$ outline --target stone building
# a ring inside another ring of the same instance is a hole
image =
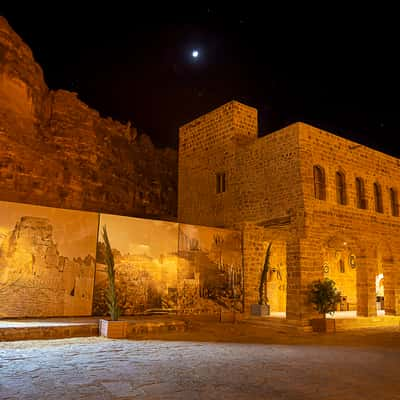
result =
[[[286,319],[298,324],[305,324],[315,313],[308,301],[308,285],[314,280],[325,276],[334,279],[342,295],[340,310],[357,312],[357,316],[374,316],[383,308],[386,314],[400,315],[400,224],[398,198],[400,187],[400,160],[390,156],[303,123],[296,123],[263,137],[258,138],[257,109],[233,101],[182,126],[179,131],[178,204],[178,220],[186,223],[243,229],[245,308],[249,312],[250,305],[257,302],[260,272],[263,264],[268,243],[273,240],[271,266],[268,278],[267,291],[272,312],[286,312]]]
[[[386,314],[400,315],[400,275],[398,263],[400,255],[398,191],[400,187],[400,160],[302,123],[296,123],[262,138],[258,137],[257,110],[233,101],[181,127],[179,134],[178,220],[183,223],[240,229],[243,233],[245,304],[246,312],[257,299],[260,273],[268,244],[272,241],[271,268],[268,275],[267,292],[272,311],[286,313],[287,320],[303,324],[315,313],[307,300],[309,283],[324,276],[333,277],[342,293],[341,309],[363,316],[374,316],[383,309]],[[176,152],[171,149],[156,149],[146,135],[140,134],[134,126],[105,118],[78,99],[77,94],[62,90],[50,90],[46,85],[41,68],[34,60],[31,50],[0,15],[0,200],[114,214],[175,219],[176,205]],[[71,269],[80,273],[80,266],[71,263]]]

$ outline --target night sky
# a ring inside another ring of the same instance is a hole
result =
[[[37,62],[42,66],[48,86],[53,89],[61,88],[78,92],[80,99],[106,116],[125,122],[129,120],[137,127],[148,134],[158,146],[177,146],[178,126],[233,99],[255,107],[259,110],[260,134],[265,134],[297,121],[302,121],[399,157],[400,151],[397,119],[399,103],[399,38],[397,14],[394,10],[363,6],[356,11],[333,8],[336,3],[324,3],[324,9],[294,9],[289,3],[277,8],[245,5],[224,7],[209,5],[179,7],[169,4],[161,6],[154,3],[138,7],[135,2],[112,2],[102,7],[98,1],[92,10],[83,10],[61,0],[53,6],[32,9],[0,6],[0,14],[5,16],[13,28],[32,49]],[[196,60],[191,55],[193,48],[200,52]]]

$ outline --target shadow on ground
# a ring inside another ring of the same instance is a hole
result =
[[[308,333],[276,327],[265,326],[261,323],[254,323],[246,321],[239,321],[235,323],[219,322],[217,318],[203,317],[189,317],[183,318],[188,329],[184,332],[156,332],[138,336],[134,339],[141,340],[151,340],[207,342],[247,343],[270,344],[301,345],[332,345],[366,347],[364,346],[381,347],[400,348],[400,326],[368,328],[357,329],[333,333]]]

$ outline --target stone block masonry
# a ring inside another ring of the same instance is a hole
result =
[[[269,293],[273,295],[272,308],[279,312],[286,306],[286,319],[302,324],[316,315],[308,301],[308,286],[313,280],[326,277],[335,279],[343,296],[341,308],[358,312],[358,316],[375,316],[379,306],[388,314],[400,316],[400,219],[399,214],[400,160],[303,123],[296,123],[263,137],[258,137],[257,110],[234,100],[182,126],[179,131],[179,181],[177,186],[177,153],[170,149],[156,149],[146,134],[140,134],[134,126],[104,118],[77,98],[77,94],[61,90],[54,91],[47,89],[40,66],[36,63],[30,50],[10,27],[4,18],[0,16],[0,200],[26,203],[123,215],[175,219],[178,200],[178,221],[187,224],[240,229],[243,233],[243,252],[245,284],[245,310],[257,299],[257,287],[268,243],[273,240],[272,254],[274,273],[269,275]],[[385,300],[377,305],[378,277],[380,296]]]
[[[233,207],[231,191],[231,177],[235,168],[235,159],[236,139],[246,142],[257,136],[257,125],[256,110],[236,102],[231,102],[187,124],[180,128],[179,157],[179,220],[189,223],[196,220],[196,224],[205,225],[224,226],[228,217],[225,212]],[[215,197],[218,173],[225,173],[226,188]],[[230,208],[224,205],[230,203]]]
[[[250,304],[256,302],[259,280],[265,257],[265,249],[271,240],[276,244],[272,248],[275,274],[269,283],[272,311],[281,311],[282,305],[286,303],[286,318],[302,325],[316,315],[308,301],[309,285],[312,281],[326,277],[335,280],[342,295],[341,311],[357,311],[358,316],[377,316],[377,278],[384,276],[384,309],[387,314],[400,315],[400,223],[398,198],[400,189],[400,160],[303,123],[296,123],[261,138],[257,137],[257,110],[233,101],[181,127],[179,139],[179,187],[178,220],[198,224],[235,228],[243,231],[244,272],[245,276],[245,310],[249,311]],[[216,181],[224,176],[224,190],[220,191]],[[282,300],[281,288],[285,288],[286,302]],[[320,176],[315,175],[315,167],[319,168]],[[362,198],[360,192],[360,179],[363,191]]]
[[[170,219],[174,219],[176,215],[177,155],[175,150],[155,148],[148,136],[139,133],[133,125],[120,123],[109,118],[104,118],[77,98],[77,94],[62,90],[53,91],[47,88],[40,66],[35,62],[31,50],[12,29],[4,18],[0,16],[0,200],[11,201],[56,207],[137,216],[147,216]]]
[[[300,161],[306,218],[305,232],[307,252],[311,257],[308,272],[310,278],[317,275],[331,277],[339,283],[345,276],[345,281],[341,285],[342,293],[347,299],[349,309],[356,309],[360,316],[376,316],[376,277],[382,273],[384,277],[385,314],[400,315],[400,307],[399,263],[400,257],[400,220],[398,214],[398,199],[392,199],[391,191],[398,194],[400,189],[400,160],[369,148],[305,124],[300,124]],[[319,165],[324,170],[326,191],[326,199],[320,200],[315,198],[313,173],[314,165]],[[337,194],[338,188],[336,180],[339,171],[344,178],[345,204],[338,204]],[[362,209],[358,199],[356,179],[362,179],[365,202]],[[382,210],[377,210],[377,200],[374,186],[379,185]],[[328,265],[330,271],[323,273],[321,266],[325,261]],[[350,255],[355,255],[355,265],[350,265]],[[321,250],[315,252],[317,245]]]

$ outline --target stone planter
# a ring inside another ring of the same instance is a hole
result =
[[[236,323],[237,319],[236,313],[235,311],[231,311],[221,310],[220,313],[220,322],[223,322]]]
[[[313,331],[314,332],[321,332],[332,333],[336,331],[335,319],[318,318],[316,319],[311,319],[311,323]]]
[[[269,305],[251,304],[251,315],[254,316],[269,316],[270,314],[270,307]]]
[[[99,335],[102,336],[109,338],[118,339],[126,338],[127,336],[127,325],[128,325],[127,321],[112,321],[103,319],[99,319]]]

